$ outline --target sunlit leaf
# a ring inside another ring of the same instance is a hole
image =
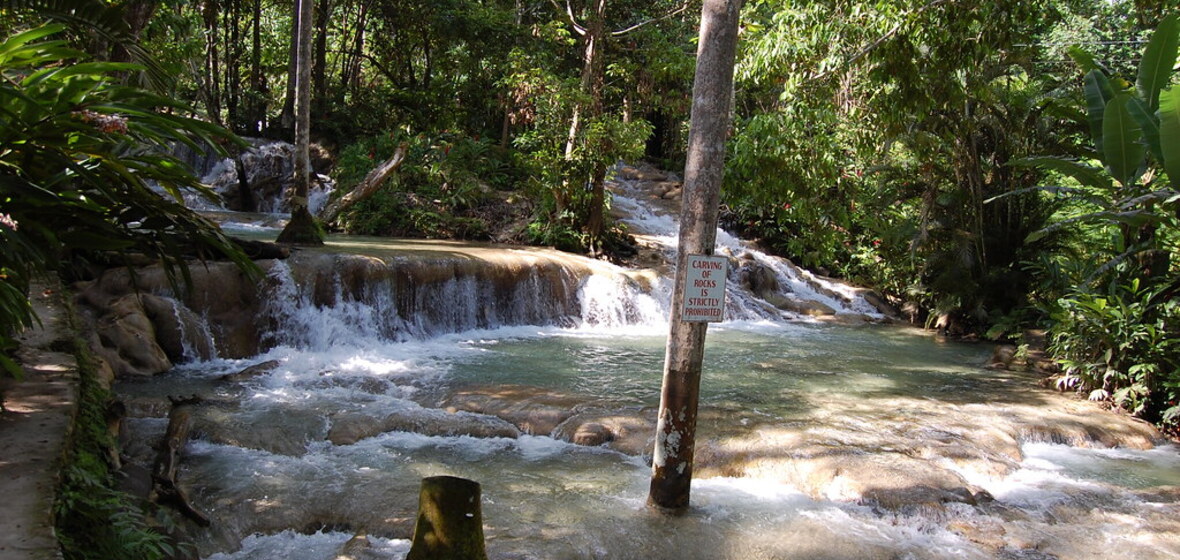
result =
[[[1145,155],[1145,149],[1141,141],[1142,131],[1129,112],[1128,107],[1131,96],[1122,92],[1109,101],[1104,111],[1102,134],[1104,147],[1102,152],[1105,165],[1115,179],[1124,186],[1129,186],[1135,183],[1141,171]]]
[[[1160,22],[1144,50],[1138,71],[1137,88],[1140,95],[1153,111],[1159,107],[1159,98],[1160,92],[1169,80],[1176,61],[1178,45],[1180,40],[1180,26],[1175,15],[1169,15]]]

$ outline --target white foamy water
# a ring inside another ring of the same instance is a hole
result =
[[[751,261],[772,271],[781,294],[786,297],[820,303],[840,314],[856,314],[878,319],[884,316],[881,311],[866,302],[854,287],[822,278],[795,266],[788,261],[759,251],[746,242],[718,227],[715,254]],[[612,195],[612,205],[624,214],[621,221],[627,225],[630,232],[659,247],[669,262],[674,262],[679,240],[678,216],[664,212],[642,202],[642,197],[651,195],[643,193],[640,181],[620,179]],[[774,309],[765,303],[759,304],[753,294],[741,289],[739,271],[731,268],[727,290],[728,305],[725,318],[732,320],[753,320],[772,317],[797,318],[793,315]]]

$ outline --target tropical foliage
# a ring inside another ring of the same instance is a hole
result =
[[[1111,402],[1134,413],[1175,427],[1180,426],[1180,345],[1180,325],[1176,297],[1180,290],[1180,276],[1174,271],[1180,230],[1180,88],[1171,82],[1180,42],[1180,23],[1174,15],[1162,20],[1143,51],[1135,82],[1109,77],[1086,52],[1075,51],[1075,55],[1088,70],[1085,79],[1086,112],[1093,149],[1090,160],[1035,158],[1018,163],[1055,170],[1074,184],[1052,188],[1069,202],[1070,214],[1034,235],[1070,228],[1087,229],[1106,234],[1090,247],[1091,265],[1079,270],[1085,275],[1060,287],[1064,296],[1045,305],[1054,321],[1051,350],[1061,358],[1065,371],[1058,386],[1088,392],[1091,399]]]
[[[203,190],[187,168],[167,151],[174,142],[211,149],[228,137],[210,124],[164,110],[183,110],[183,106],[170,98],[118,82],[114,75],[140,70],[141,66],[129,63],[87,62],[87,56],[53,37],[63,31],[62,25],[48,25],[12,35],[0,43],[0,201],[2,247],[0,257],[0,334],[7,345],[13,332],[35,322],[26,296],[33,277],[53,271],[69,276],[81,274],[91,265],[125,264],[136,254],[161,262],[178,288],[187,280],[189,257],[231,256],[248,268],[250,263],[227,237],[214,225],[182,206],[184,190]],[[15,365],[5,357],[5,367],[16,373]]]
[[[1007,339],[1033,327],[1047,328],[1067,371],[1062,383],[1150,417],[1171,418],[1174,357],[1177,245],[1176,176],[1180,176],[1180,89],[1172,87],[1177,25],[1162,2],[1086,0],[884,0],[879,2],[748,0],[744,7],[724,198],[724,225],[812,268],[874,287],[921,321],[958,335]],[[609,220],[610,195],[602,188],[615,162],[643,157],[674,169],[682,162],[692,74],[697,7],[693,2],[610,0],[316,1],[312,78],[313,138],[338,156],[335,178],[347,188],[404,141],[411,153],[389,185],[342,216],[335,226],[354,233],[508,240],[555,245],[568,250],[625,254],[625,232]],[[44,19],[27,17],[30,2],[10,2],[0,21],[11,32],[3,50],[3,193],[0,304],[4,333],[31,322],[24,293],[32,275],[142,252],[169,263],[183,280],[180,251],[226,251],[221,235],[174,203],[177,189],[197,187],[159,147],[174,142],[206,143],[222,125],[241,134],[286,138],[293,124],[292,6],[239,0],[182,3],[63,0],[40,4],[41,16],[64,23],[94,20],[94,32],[38,28]],[[1122,332],[1117,340],[1100,340],[1099,332]],[[164,88],[152,94],[128,83]]]

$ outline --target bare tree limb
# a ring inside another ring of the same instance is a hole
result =
[[[585,27],[579,24],[573,12],[572,5],[567,0],[565,4],[565,10],[569,21],[577,34],[581,35],[585,35],[587,31]],[[556,0],[550,0],[550,2],[559,12],[563,11],[561,7]]]
[[[687,10],[689,6],[687,1],[678,8],[658,17],[644,21],[623,29],[610,32],[610,35],[615,37],[622,36],[641,28],[647,25],[673,17]]]

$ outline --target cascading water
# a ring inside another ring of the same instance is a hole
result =
[[[178,156],[190,166],[205,185],[209,186],[220,198],[220,203],[212,202],[196,195],[186,195],[186,204],[195,209],[205,211],[248,211],[266,214],[289,213],[288,200],[292,183],[294,146],[287,142],[250,139],[251,146],[235,157],[221,158],[205,153],[195,152],[183,146],[177,146]],[[328,176],[313,171],[308,196],[308,208],[313,214],[318,212],[327,202],[335,186]]]
[[[185,363],[166,375],[116,387],[130,407],[130,460],[149,463],[166,423],[160,402],[174,394],[204,395],[179,479],[195,505],[210,515],[212,527],[191,530],[203,559],[337,559],[344,544],[358,532],[368,533],[369,546],[353,558],[403,559],[408,549],[420,478],[448,473],[483,484],[485,533],[494,559],[1019,559],[1176,558],[1180,553],[1180,453],[1170,446],[1141,450],[1154,444],[1152,431],[1037,386],[1027,375],[979,368],[989,349],[942,343],[908,329],[801,322],[732,272],[726,322],[711,329],[707,345],[692,511],[671,519],[645,509],[652,416],[658,398],[670,285],[666,278],[552,252],[438,244],[404,249],[389,241],[338,239],[328,247],[357,257],[308,250],[270,267],[259,315],[268,350],[248,359],[213,358]],[[808,275],[728,238],[720,252],[769,271],[782,296],[820,298],[838,315],[879,316],[842,287]],[[631,231],[674,248],[674,224],[622,193],[614,204],[631,208]]]

